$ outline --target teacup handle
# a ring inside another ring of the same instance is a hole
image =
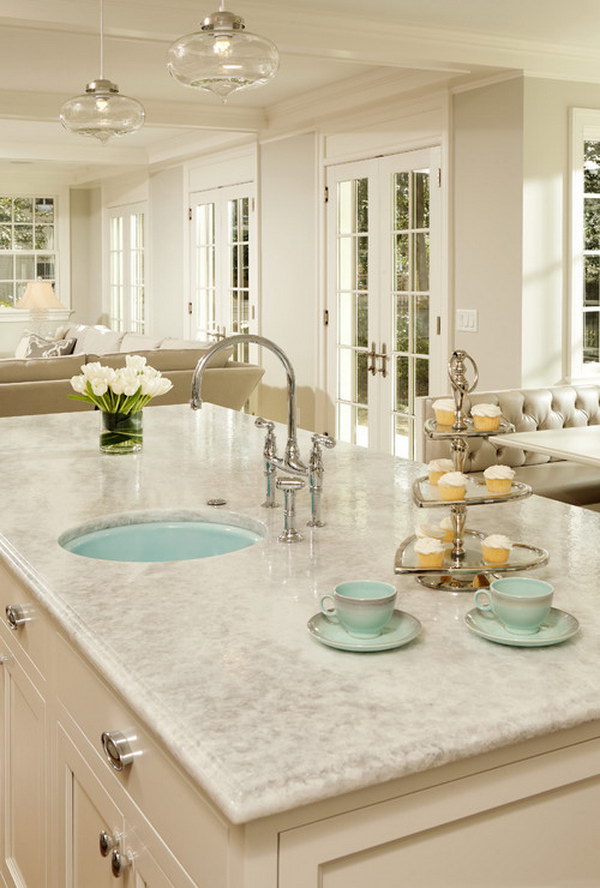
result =
[[[331,610],[325,607],[325,601],[329,600],[334,603],[333,595],[328,594],[321,596],[320,603],[320,607],[321,611],[328,619],[332,619],[337,621],[337,617],[335,615],[335,603]]]
[[[492,609],[489,593],[486,589],[480,589],[475,592],[474,599],[477,609],[483,612],[490,612]],[[480,596],[484,595],[488,598],[486,601],[482,601]]]

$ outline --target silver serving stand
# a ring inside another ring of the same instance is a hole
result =
[[[448,555],[442,568],[424,568],[420,566],[414,547],[418,537],[412,535],[403,541],[396,552],[394,568],[396,574],[416,574],[419,582],[428,588],[452,591],[471,591],[488,585],[491,579],[506,573],[529,570],[547,563],[549,556],[547,550],[521,543],[514,544],[507,562],[499,565],[483,562],[480,543],[486,534],[466,530],[467,507],[485,504],[510,502],[526,498],[532,494],[532,489],[523,483],[513,482],[511,489],[507,494],[490,494],[482,477],[469,478],[464,500],[443,500],[437,487],[429,484],[427,476],[423,476],[413,483],[413,498],[419,508],[450,507],[453,540],[448,545]],[[451,427],[439,425],[433,418],[424,423],[425,434],[433,440],[449,440],[452,453],[454,471],[463,472],[468,451],[467,438],[486,437],[515,431],[514,426],[502,418],[499,429],[492,431],[481,431],[474,428],[472,420],[465,416],[463,409],[465,395],[475,390],[479,378],[478,369],[474,359],[463,350],[455,350],[448,363],[448,375],[452,386],[456,408],[456,421]],[[468,383],[466,362],[471,364],[474,376],[473,383]]]

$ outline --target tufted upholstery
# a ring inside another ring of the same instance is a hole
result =
[[[465,399],[465,409],[476,403],[493,403],[500,407],[503,415],[520,432],[600,424],[600,385],[575,385],[541,389],[477,392]],[[481,471],[497,462],[517,468],[517,478],[532,485],[535,493],[568,502],[586,504],[600,501],[600,473],[591,466],[560,460],[540,454],[495,445],[485,438],[477,438],[469,440],[469,452],[465,468],[467,472]],[[433,442],[423,434],[418,444],[418,459],[426,463],[431,459],[448,455],[448,442]],[[417,427],[421,429],[425,419],[433,416],[432,404],[436,397],[417,398]]]

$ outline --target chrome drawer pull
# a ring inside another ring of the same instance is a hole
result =
[[[5,610],[9,629],[16,631],[25,623],[31,620],[31,617],[26,615],[24,610],[21,606],[15,605],[8,605]]]
[[[120,878],[123,873],[133,862],[132,855],[128,852],[123,852],[117,849],[112,850],[111,863],[112,874],[116,878]]]
[[[102,857],[108,857],[110,851],[118,845],[118,838],[104,830],[102,830],[99,835],[99,849]]]
[[[102,732],[101,738],[102,746],[106,757],[111,766],[118,771],[122,771],[133,763],[136,753],[131,749],[130,740],[136,737],[129,738],[119,731]]]

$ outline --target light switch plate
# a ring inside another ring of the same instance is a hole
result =
[[[465,309],[456,309],[456,330],[463,332],[477,332],[478,328],[478,315],[477,310]]]

